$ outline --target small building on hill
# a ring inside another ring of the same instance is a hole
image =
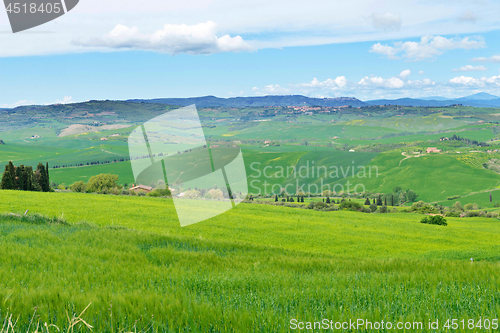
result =
[[[151,192],[152,191],[152,187],[144,185],[136,185],[138,186],[131,187],[129,190],[137,192],[141,191],[141,190],[147,193]]]
[[[441,152],[441,150],[436,148],[437,147],[429,147],[426,149],[426,153],[436,153]]]

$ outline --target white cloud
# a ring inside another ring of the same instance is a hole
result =
[[[404,81],[397,77],[392,77],[388,79],[385,79],[381,77],[370,77],[366,76],[359,81],[359,85],[364,86],[369,86],[386,88],[393,89],[398,89],[403,88],[405,84]]]
[[[387,31],[391,30],[395,30],[397,31],[401,29],[401,25],[402,23],[400,14],[393,14],[389,12],[384,13],[373,13],[369,18],[372,24],[375,29]]]
[[[478,66],[466,65],[458,68],[451,70],[456,72],[460,71],[464,72],[475,71],[486,71],[487,69],[487,68],[481,65]]]
[[[57,100],[52,104],[66,104],[73,103],[72,98],[71,96],[63,96],[65,97],[61,100]]]
[[[36,104],[32,101],[24,100],[20,100],[20,101],[10,104],[2,104],[0,107],[3,108],[15,108],[19,106],[30,105]]]
[[[397,59],[396,55],[399,51],[397,48],[386,45],[382,45],[381,43],[376,43],[371,47],[369,51],[373,53],[375,53],[387,56],[388,59]]]
[[[426,71],[420,70],[419,70],[418,74],[421,75],[423,75],[425,72]]]
[[[255,94],[260,95],[280,95],[289,94],[289,89],[281,87],[279,84],[274,85],[270,84],[272,85],[267,85],[263,87],[265,88],[260,89],[257,87],[253,87],[252,90]]]
[[[407,70],[403,70],[399,75],[399,77],[403,79],[403,80],[407,80],[406,79],[410,74],[411,76],[411,72],[408,68]]]
[[[476,23],[477,19],[477,17],[475,13],[470,10],[466,10],[459,18],[459,21],[462,22],[472,23]]]
[[[472,37],[456,38],[448,38],[440,36],[431,36],[423,36],[419,42],[408,41],[406,42],[395,42],[394,46],[384,45],[380,43],[375,44],[370,48],[370,52],[381,54],[386,56],[390,59],[394,59],[398,58],[397,55],[401,53],[404,58],[415,60],[421,60],[430,59],[442,54],[446,51],[458,49],[466,49],[464,50],[484,48],[486,45],[483,38],[479,37],[471,38]]]
[[[500,87],[500,75],[498,76],[484,77],[478,78],[462,76],[455,77],[449,80],[450,84],[458,85],[474,87],[481,87],[490,88],[494,87],[496,88]]]
[[[487,62],[496,63],[500,63],[500,55],[494,55],[494,56],[487,58],[488,57],[483,57],[473,58],[472,61],[475,62]]]
[[[76,40],[74,43],[81,46],[92,47],[102,47],[116,49],[133,49],[154,51],[176,55],[175,54],[185,53],[190,54],[208,54],[224,52],[250,51],[252,48],[239,36],[232,37],[228,35],[217,37],[217,24],[211,21],[194,25],[178,24],[165,24],[162,29],[150,34],[142,34],[137,27],[130,27],[120,24],[116,25],[112,31],[99,38],[95,38],[87,40]]]
[[[295,85],[295,87],[302,88],[326,89],[337,90],[335,89],[343,88],[347,83],[345,76],[340,76],[334,79],[330,79],[330,78],[324,81],[320,81],[316,78],[314,78],[311,82],[307,83],[302,83]]]
[[[137,27],[140,32],[147,35],[152,34],[166,23],[177,25],[186,24],[190,26],[209,19],[218,23],[217,37],[241,35],[244,41],[256,49],[358,42],[382,42],[386,40],[403,40],[429,35],[454,36],[458,34],[478,34],[500,29],[498,14],[500,10],[500,1],[482,0],[466,1],[450,1],[423,0],[413,1],[389,0],[380,1],[368,0],[334,1],[330,0],[316,0],[312,3],[296,0],[284,0],[262,1],[251,5],[245,0],[193,0],[187,1],[165,0],[151,0],[144,2],[116,0],[83,0],[69,13],[28,32],[15,34],[3,34],[0,40],[0,57],[76,53],[102,51],[103,47],[84,47],[71,42],[76,40],[88,42],[90,37],[101,37],[108,33],[119,23],[127,27]],[[3,11],[0,15],[0,30],[6,32],[10,30],[7,14]],[[464,24],[459,18],[471,20],[472,16],[464,14],[471,8],[477,19],[476,24]],[[398,14],[404,21],[398,31]]]

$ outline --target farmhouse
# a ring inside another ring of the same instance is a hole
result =
[[[436,148],[437,147],[429,147],[426,149],[426,153],[436,153],[441,152],[441,150]]]
[[[141,191],[141,190],[147,193],[151,192],[152,191],[152,187],[143,185],[138,185],[129,189],[129,190],[137,192]]]
[[[106,138],[102,138],[99,140],[104,141],[108,141],[108,139]]]

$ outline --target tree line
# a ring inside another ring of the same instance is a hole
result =
[[[14,166],[11,160],[6,166],[0,184],[0,188],[6,190],[38,191],[48,192],[51,191],[49,176],[48,162],[45,166],[40,162],[35,170],[30,166],[25,166],[21,164],[20,166]]]

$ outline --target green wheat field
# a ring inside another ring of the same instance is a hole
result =
[[[500,223],[495,219],[471,218],[448,218],[447,228],[418,223],[421,215],[411,214],[367,214],[347,211],[325,212],[257,204],[241,204],[235,209],[202,223],[180,229],[171,199],[72,193],[47,193],[12,191],[0,191],[0,212],[18,212],[22,217],[5,214],[0,217],[0,313],[3,320],[18,320],[15,331],[24,332],[40,324],[40,331],[69,330],[71,321],[85,320],[71,328],[76,332],[90,332],[85,322],[98,332],[289,332],[291,320],[318,321],[326,318],[337,321],[361,318],[377,321],[445,321],[452,318],[496,318],[500,312],[499,294],[500,280]],[[49,220],[36,214],[54,217]],[[45,328],[44,323],[55,325]]]

